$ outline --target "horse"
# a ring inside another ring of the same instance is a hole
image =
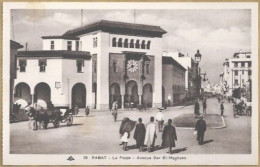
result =
[[[52,109],[54,110],[42,110],[44,109],[37,110],[33,108],[30,108],[29,113],[29,117],[32,117],[33,123],[33,128],[34,126],[33,130],[38,130],[38,127],[40,130],[43,123],[43,126],[46,130],[48,123],[51,121],[49,120],[54,120],[55,123],[56,121],[56,120],[60,118],[61,114],[60,111],[56,110]],[[50,115],[49,113],[48,115],[48,111],[51,111]],[[39,122],[39,127],[38,125]]]

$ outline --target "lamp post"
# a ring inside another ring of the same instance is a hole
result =
[[[197,71],[196,80],[196,87],[197,85],[196,98],[198,99],[200,93],[200,89],[199,84],[200,84],[199,79],[200,81],[199,67],[199,63],[201,60],[202,55],[200,53],[198,49],[197,52],[195,55],[195,60],[197,64],[197,68],[196,73]]]

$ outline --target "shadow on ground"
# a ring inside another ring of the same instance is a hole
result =
[[[187,147],[183,147],[185,148],[176,149],[171,151],[171,154],[174,154],[182,152],[187,150]]]
[[[214,141],[215,140],[210,139],[212,140],[209,140],[203,141],[202,145],[204,145]]]

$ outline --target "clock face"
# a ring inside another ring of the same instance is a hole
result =
[[[127,67],[128,71],[132,73],[136,72],[138,68],[138,62],[134,60],[128,60]]]

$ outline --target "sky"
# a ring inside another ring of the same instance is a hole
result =
[[[163,38],[163,51],[174,52],[179,51],[184,54],[193,57],[199,49],[202,56],[200,64],[201,72],[206,72],[206,76],[211,83],[220,83],[219,74],[224,71],[222,65],[226,58],[232,57],[235,52],[251,50],[251,11],[248,9],[213,9],[209,10],[181,9],[175,9],[159,10],[155,9],[145,10],[135,10],[135,22],[141,24],[155,25],[160,27],[167,31]],[[50,35],[61,35],[70,29],[76,28],[81,26],[81,10],[44,10],[12,9],[11,13],[13,24],[11,28],[11,35],[12,39],[24,45],[28,41],[28,50],[42,50],[42,41],[41,36]],[[102,19],[105,20],[118,21],[134,23],[134,10],[83,10],[83,25],[98,21]]]

